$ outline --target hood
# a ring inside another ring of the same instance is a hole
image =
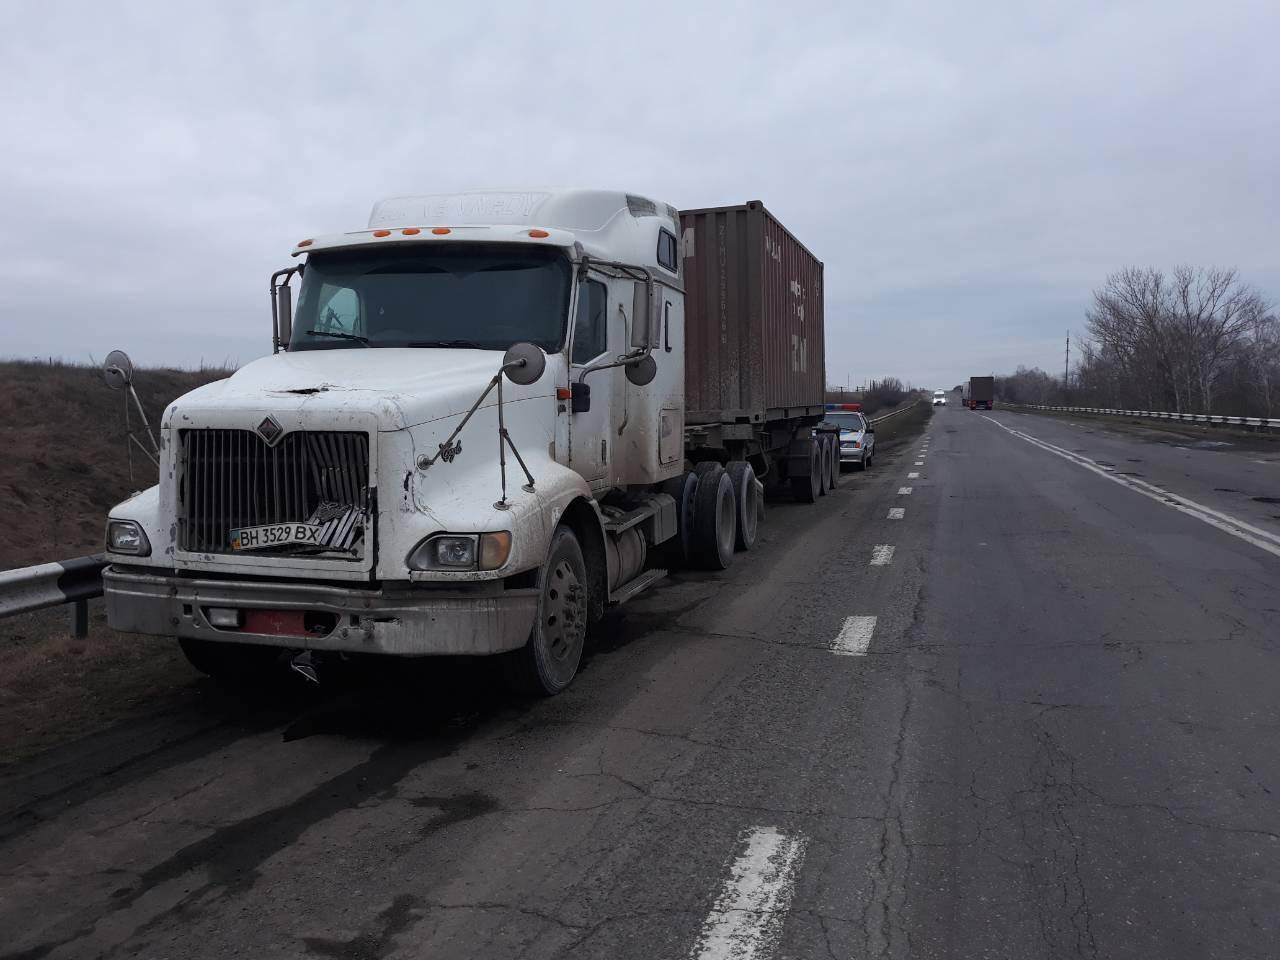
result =
[[[499,351],[440,348],[346,348],[280,353],[253,361],[226,379],[203,386],[179,399],[169,412],[229,411],[241,408],[256,410],[330,411],[360,409],[376,415],[380,429],[400,429],[465,412],[474,403],[499,368],[503,354]],[[538,383],[526,388],[504,383],[504,395],[511,401],[550,394],[554,387],[553,364],[548,362],[548,369]],[[487,397],[485,406],[496,403],[496,390]]]

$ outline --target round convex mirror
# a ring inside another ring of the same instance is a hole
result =
[[[122,389],[131,383],[134,370],[131,360],[125,352],[120,350],[113,350],[107,356],[104,361],[102,370],[105,382],[112,389]]]
[[[512,345],[506,352],[503,359],[503,371],[510,381],[519,385],[529,385],[535,383],[543,374],[546,364],[545,354],[535,345],[525,342]]]
[[[656,375],[657,369],[657,363],[651,355],[647,355],[636,362],[627,364],[625,368],[626,377],[633,385],[644,386],[652,382]]]

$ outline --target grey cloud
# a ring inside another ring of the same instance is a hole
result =
[[[835,383],[893,373],[925,386],[949,386],[970,373],[1035,363],[1057,370],[1066,328],[1080,329],[1090,288],[1124,263],[1228,263],[1274,298],[1280,297],[1280,271],[1272,255],[1280,194],[1273,168],[1278,143],[1273,38],[1280,33],[1280,11],[1273,3],[985,5],[919,4],[650,4],[610,10],[571,4],[318,4],[131,6],[49,4],[10,9],[0,51],[7,65],[6,122],[0,129],[0,318],[3,354],[83,357],[123,345],[146,363],[247,360],[268,349],[265,282],[298,237],[360,227],[379,195],[526,184],[623,185],[687,207],[761,199],[826,263],[829,377]]]

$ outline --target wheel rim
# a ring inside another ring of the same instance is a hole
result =
[[[585,626],[585,590],[574,566],[566,559],[561,559],[550,571],[544,591],[542,618],[544,645],[549,667],[558,675],[576,670],[576,659]]]

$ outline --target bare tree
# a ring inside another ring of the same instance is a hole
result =
[[[1154,268],[1127,268],[1108,276],[1102,288],[1096,290],[1086,320],[1092,343],[1086,345],[1079,370],[1081,387],[1110,393],[1112,406],[1136,401],[1150,409],[1171,409],[1178,412],[1214,412],[1224,376],[1239,366],[1244,354],[1267,339],[1258,340],[1268,306],[1259,292],[1243,283],[1233,269],[1207,269],[1182,266],[1168,276]],[[1227,392],[1238,393],[1234,376]],[[1272,367],[1268,361],[1259,361],[1268,372]]]

